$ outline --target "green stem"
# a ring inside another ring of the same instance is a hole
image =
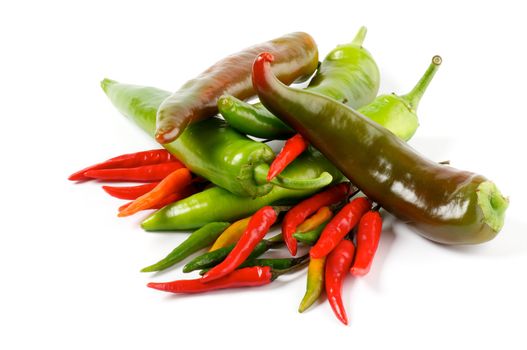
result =
[[[442,62],[442,58],[437,55],[432,58],[431,63],[424,74],[412,90],[408,94],[401,96],[410,106],[415,112],[421,99],[431,81],[438,69]]]
[[[367,28],[364,26],[362,26],[357,33],[355,37],[352,42],[353,45],[356,45],[362,47],[362,45],[367,33]]]
[[[495,184],[490,181],[484,181],[478,186],[477,190],[478,204],[483,213],[484,218],[487,225],[492,228],[495,232],[499,232],[503,226],[505,217],[505,212],[509,204],[509,199],[503,196]]]
[[[322,172],[317,178],[309,179],[303,179],[291,178],[280,175],[277,175],[270,183],[279,187],[295,190],[318,189],[326,186],[330,184],[333,180],[333,176],[327,172]],[[254,168],[253,175],[254,173],[254,178],[257,184],[260,185],[267,183],[267,174],[269,170],[269,164],[262,163]]]

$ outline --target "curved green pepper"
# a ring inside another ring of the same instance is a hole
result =
[[[276,186],[266,195],[254,198],[238,196],[222,188],[217,187],[211,188],[171,204],[159,210],[143,221],[142,226],[147,231],[170,230],[183,230],[197,228],[211,222],[224,221],[231,222],[238,219],[249,216],[265,205],[294,203],[314,193],[328,184],[322,181],[317,188],[312,188],[301,190],[292,190]],[[305,152],[283,171],[283,176],[300,180],[313,178],[326,171],[331,174],[333,182],[340,182],[345,179],[340,172],[319,152],[310,148],[309,152]]]
[[[188,236],[188,238],[172,251],[164,258],[156,263],[142,269],[141,272],[149,272],[160,271],[172,266],[194,253],[212,244],[219,236],[230,224],[227,222],[213,222],[205,225]]]
[[[374,99],[378,91],[380,79],[378,67],[369,52],[362,47],[366,34],[366,28],[362,26],[352,42],[344,45],[339,45],[326,56],[306,90],[317,92],[349,105],[354,108],[366,105]],[[249,104],[227,94],[218,100],[218,108],[223,117],[227,120],[232,127],[243,133],[261,138],[276,139],[284,139],[289,137],[295,132],[265,108],[261,103]]]
[[[495,237],[502,227],[508,202],[493,183],[480,175],[438,164],[423,157],[407,144],[387,129],[345,105],[325,96],[315,93],[291,88],[284,85],[277,80],[269,69],[272,56],[264,53],[259,56],[253,66],[253,83],[263,104],[272,112],[290,125],[326,156],[368,197],[396,216],[416,227],[422,235],[429,239],[446,244],[469,244],[485,242]]]
[[[217,118],[212,118],[191,124],[176,141],[162,145],[180,160],[193,172],[209,180],[216,185],[222,187],[235,194],[241,196],[257,197],[269,193],[274,186],[257,176],[261,172],[262,166],[267,166],[274,158],[274,154],[270,147],[265,144],[252,140],[229,127],[224,121]],[[102,88],[119,111],[132,120],[146,132],[153,137],[155,132],[155,115],[160,103],[171,93],[156,88],[118,83],[112,80],[106,79],[101,82]],[[315,189],[320,188],[320,183],[328,180],[328,175],[318,179],[326,169],[322,169],[318,172],[310,172],[308,177],[303,175],[302,179],[315,181],[297,181],[293,178],[289,179],[284,173],[273,185],[296,189]],[[333,169],[329,172],[339,173],[331,163],[326,162],[327,167]]]

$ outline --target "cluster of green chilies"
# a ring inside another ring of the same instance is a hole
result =
[[[159,209],[142,222],[142,227],[149,231],[195,230],[162,260],[140,270],[144,272],[163,271],[207,247],[209,251],[195,257],[182,268],[185,273],[200,270],[200,278],[147,285],[152,288],[175,293],[196,293],[228,288],[265,285],[281,275],[308,265],[306,291],[298,310],[304,312],[325,292],[332,309],[340,322],[348,323],[341,295],[343,281],[347,274],[362,276],[369,272],[382,232],[381,207],[418,228],[423,236],[444,244],[468,244],[484,242],[494,237],[502,227],[508,201],[492,182],[481,176],[427,160],[406,144],[418,127],[416,110],[421,98],[441,63],[437,55],[416,85],[407,95],[377,95],[380,80],[378,67],[369,52],[362,47],[367,32],[363,26],[351,43],[336,46],[319,65],[315,41],[307,33],[294,33],[251,47],[218,62],[173,94],[153,87],[124,84],[106,79],[101,83],[103,90],[117,109],[163,145],[164,149],[139,152],[116,157],[74,173],[69,179],[76,181],[88,180],[146,182],[135,186],[103,186],[105,191],[115,197],[133,201],[120,208],[119,216],[127,216],[146,209]],[[260,258],[266,251],[280,247],[284,243],[291,256],[281,258]],[[266,143],[254,138],[288,139],[278,156]],[[305,79],[314,72],[314,76],[304,90],[287,87],[290,83]],[[281,220],[281,233],[265,239],[270,228]],[[310,250],[308,254],[296,258],[299,242]],[[251,104],[243,100],[257,94],[261,102]]]

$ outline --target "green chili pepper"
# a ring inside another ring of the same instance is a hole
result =
[[[378,67],[368,51],[361,47],[366,35],[366,28],[362,27],[352,42],[344,45],[339,45],[329,53],[321,64],[306,90],[316,92],[327,96],[356,108],[363,106],[373,101],[378,91],[380,78]],[[290,137],[294,131],[268,111],[261,103],[251,104],[242,101],[232,96],[226,95],[217,100],[219,111],[232,127],[246,134],[258,137],[272,139],[284,139]]]
[[[284,85],[275,78],[270,70],[272,55],[263,53],[257,58],[253,66],[253,83],[263,104],[276,115],[293,127],[326,156],[368,197],[399,218],[411,224],[426,238],[445,244],[474,244],[490,240],[501,230],[508,201],[493,183],[480,175],[436,163],[425,158],[387,129],[350,108],[328,97],[315,93],[291,88]]]
[[[259,196],[267,193],[274,187],[269,184],[258,185],[254,180],[253,169],[260,164],[268,164],[274,157],[273,151],[266,145],[252,140],[240,134],[226,125],[225,121],[215,118],[211,118],[191,125],[176,141],[163,145],[166,149],[184,163],[191,171],[232,192],[241,196]],[[156,112],[161,102],[171,93],[155,88],[123,84],[105,78],[101,84],[103,89],[120,112],[131,119],[153,138],[155,131]]]
[[[195,231],[184,241],[163,259],[156,263],[142,269],[141,272],[149,272],[160,271],[172,266],[194,253],[212,244],[217,238],[231,223],[226,222],[214,222],[205,225],[201,228]]]
[[[234,247],[236,244],[234,243],[226,247],[220,248],[216,250],[208,252],[193,259],[183,267],[183,272],[187,273],[193,271],[203,269],[210,268],[222,262]],[[261,241],[256,245],[248,259],[255,259],[274,246],[283,242],[282,235],[279,234],[268,239],[265,239]]]
[[[280,270],[287,269],[299,264],[306,260],[309,256],[308,254],[303,256],[295,258],[268,258],[248,259],[242,264],[236,269],[247,267],[260,266],[268,266],[273,269]],[[201,270],[198,274],[203,275],[211,269],[207,268]]]
[[[293,237],[299,241],[305,243],[309,245],[314,245],[320,236],[323,230],[329,221],[330,220],[328,220],[318,226],[314,229],[303,233],[301,232],[297,232],[293,234]]]
[[[311,257],[308,268],[306,292],[300,304],[298,311],[301,313],[308,309],[320,296],[324,288],[324,277],[326,257],[315,259]]]
[[[325,186],[327,182],[321,182],[319,187],[302,190],[293,190],[274,186],[271,192],[263,196],[255,198],[243,197],[238,196],[222,188],[216,187],[208,189],[162,208],[143,221],[142,226],[147,231],[170,230],[184,230],[200,227],[209,222],[226,221],[230,222],[251,215],[263,206],[269,205],[292,204],[316,192]],[[344,178],[324,156],[313,148],[303,154],[284,170],[283,175],[290,178],[301,179],[312,178],[325,171],[330,171],[334,182],[341,182]]]

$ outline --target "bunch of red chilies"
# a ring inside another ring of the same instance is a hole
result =
[[[290,208],[285,215],[281,226],[283,238],[291,255],[295,256],[297,252],[297,242],[294,236],[326,223],[322,233],[305,258],[298,258],[298,264],[285,269],[278,269],[263,265],[238,268],[242,265],[276,222],[283,207],[264,206],[247,220],[242,233],[234,247],[222,262],[208,270],[201,278],[190,280],[179,280],[163,283],[149,283],[148,287],[175,293],[198,293],[220,289],[267,285],[280,275],[309,264],[307,290],[299,309],[301,313],[315,302],[325,287],[327,298],[335,314],[342,323],[348,323],[341,295],[343,281],[349,271],[354,277],[368,274],[377,247],[382,229],[382,220],[378,206],[372,207],[372,203],[365,197],[352,198],[358,193],[347,183],[340,183],[324,190]],[[119,208],[119,216],[126,216],[148,209],[156,209],[195,193],[206,182],[198,177],[194,177],[186,167],[165,149],[159,149],[123,155],[89,167],[75,173],[68,178],[74,181],[89,180],[147,182],[143,185],[124,187],[102,186],[106,192],[115,197],[132,201]],[[281,154],[271,166],[273,175],[279,174],[299,152],[303,145],[293,141],[285,144]],[[338,210],[334,217],[330,208]],[[352,241],[354,232],[355,243]]]

